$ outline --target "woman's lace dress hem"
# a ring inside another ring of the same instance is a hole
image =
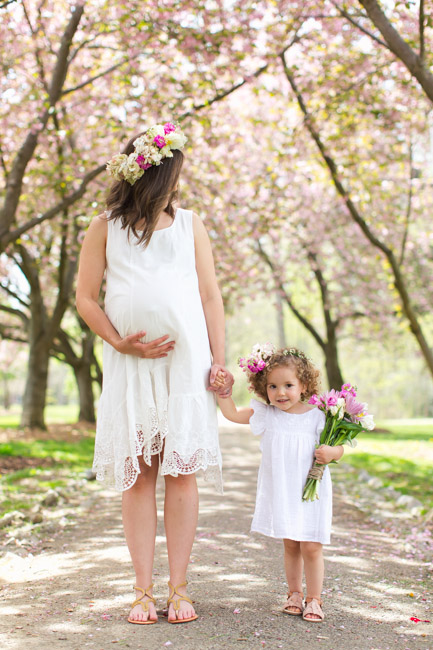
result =
[[[124,455],[122,460],[116,453],[116,460],[113,453],[95,454],[93,466],[98,481],[104,482],[118,491],[125,491],[134,485],[140,472],[138,458],[141,454],[147,466],[151,464],[151,457],[161,453],[167,432],[166,419],[158,432],[152,427],[152,437],[145,436],[142,425],[136,425],[135,454]],[[205,481],[214,484],[218,493],[223,494],[221,467],[221,455],[218,448],[214,450],[204,449],[198,449],[190,456],[185,458],[175,450],[165,453],[160,470],[162,475],[169,475],[174,476],[192,474],[203,470]]]

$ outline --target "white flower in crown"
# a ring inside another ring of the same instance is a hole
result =
[[[121,170],[128,157],[124,154],[115,154],[107,164],[107,169],[112,176],[117,180],[121,180],[124,178],[121,174]]]
[[[266,359],[276,352],[275,346],[271,343],[268,342],[263,344],[256,344],[252,347],[251,354],[265,360]]]
[[[107,164],[107,171],[118,181],[124,180],[128,182],[132,185],[141,177],[146,170],[152,166],[159,166],[164,158],[169,158],[173,157],[172,150],[181,150],[184,146],[187,140],[186,136],[182,133],[179,125],[168,122],[167,123],[154,125],[147,129],[145,133],[133,141],[134,152],[128,155],[122,154],[115,154]]]
[[[169,145],[171,149],[182,149],[186,142],[187,138],[180,132],[171,132],[165,136],[165,142]]]

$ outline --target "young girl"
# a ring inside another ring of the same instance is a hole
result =
[[[263,401],[251,400],[251,408],[238,409],[231,398],[218,397],[218,402],[224,416],[231,421],[250,425],[253,434],[261,436],[262,457],[258,477],[256,504],[251,530],[276,538],[282,538],[284,543],[284,562],[289,591],[283,611],[291,615],[302,615],[305,620],[319,622],[324,619],[321,597],[324,571],[322,544],[329,544],[332,513],[332,490],[330,473],[326,466],[319,488],[319,500],[312,502],[302,502],[303,489],[314,458],[323,465],[342,457],[343,446],[333,447],[323,445],[316,449],[326,416],[317,408],[311,407],[305,402],[319,389],[319,372],[305,355],[296,348],[275,350],[269,343],[263,346],[255,346],[249,358],[240,360],[240,364],[247,373],[250,388]],[[307,592],[304,605],[302,585],[303,567],[305,571]],[[224,372],[217,374],[216,385],[223,381]]]
[[[108,195],[107,212],[93,219],[83,242],[77,285],[77,308],[82,318],[103,340],[104,382],[99,405],[94,464],[98,480],[105,480],[122,493],[122,513],[125,534],[136,577],[136,598],[127,621],[137,624],[151,624],[157,622],[152,576],[157,517],[154,491],[159,467],[165,479],[165,500],[164,515],[170,573],[168,607],[168,622],[183,623],[197,619],[192,602],[186,595],[186,573],[197,523],[198,499],[195,473],[200,470],[221,490],[221,462],[214,395],[210,392],[217,371],[224,368],[224,315],[221,297],[216,281],[210,242],[200,218],[191,212],[174,206],[179,176],[183,162],[182,149],[186,139],[178,125],[167,123],[153,126],[129,141],[123,154],[116,154],[106,167],[115,180]],[[106,275],[105,310],[98,305],[98,298],[105,271]],[[232,376],[225,370],[226,383],[218,390],[223,394],[231,394]]]

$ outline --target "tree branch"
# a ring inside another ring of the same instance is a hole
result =
[[[386,42],[382,40],[359,23],[355,21],[352,15],[344,9],[340,7],[336,1],[331,0],[331,2],[340,14],[344,17],[359,30],[370,37],[371,39],[375,41],[379,44],[389,50],[389,48]]]
[[[16,300],[25,307],[28,308],[31,306],[25,301],[14,291],[7,285],[1,284],[0,287],[3,290],[15,300]]]
[[[0,304],[0,311],[2,311],[13,315],[16,316],[21,319],[26,326],[28,325],[29,321],[28,317],[22,312],[20,310],[9,307],[5,305]]]
[[[179,116],[179,122],[202,109],[210,106],[214,103],[222,100],[229,95],[249,82],[252,78],[257,78],[267,70],[271,62],[269,62],[262,66],[249,76],[241,81],[233,85],[228,89],[217,94],[211,99],[200,104],[196,104],[188,111]],[[296,33],[290,43],[275,55],[278,57],[284,56],[288,49],[301,39]]]
[[[122,66],[124,64],[131,61],[140,55],[136,55],[133,57],[127,58],[117,64],[114,65],[102,72],[96,75],[85,80],[81,83],[76,86],[67,89],[62,92],[62,97],[66,95],[82,88],[92,83],[96,80],[108,74]]]
[[[324,145],[308,111],[302,96],[290,71],[283,55],[281,58],[286,76],[298,102],[300,108],[304,116],[304,123],[319,151],[330,173],[333,182],[339,194],[343,200],[352,219],[359,227],[370,243],[385,255],[390,265],[393,275],[394,285],[401,299],[403,311],[409,323],[410,328],[418,343],[431,374],[433,375],[433,353],[427,341],[414,309],[403,275],[393,251],[380,240],[371,230],[369,226],[357,209],[349,194],[340,178],[337,166]]]
[[[413,169],[413,147],[411,141],[409,148],[409,181],[408,200],[406,212],[405,225],[404,233],[403,235],[399,263],[401,267],[403,265],[408,235],[412,206],[413,191],[412,187]]]
[[[418,81],[428,98],[433,102],[433,76],[424,65],[423,58],[417,54],[410,46],[400,35],[392,25],[376,0],[359,0],[360,4],[365,8],[370,19],[376,27],[381,33],[388,47]]]
[[[325,351],[326,344],[312,324],[304,317],[294,305],[290,297],[286,291],[275,266],[259,241],[257,243],[257,249],[260,256],[265,262],[271,270],[277,286],[283,295],[286,302],[292,312],[301,323],[314,338],[323,351]]]
[[[425,61],[425,36],[424,32],[425,28],[425,19],[424,4],[424,0],[420,0],[419,15],[419,31],[420,49],[419,56],[423,65]]]
[[[24,174],[27,166],[32,157],[38,143],[40,134],[45,128],[51,112],[61,95],[61,91],[65,80],[68,68],[68,56],[74,35],[78,28],[84,9],[83,5],[75,5],[71,17],[62,37],[49,89],[48,98],[49,107],[44,110],[28,133],[15,158],[7,181],[6,194],[3,206],[0,212],[0,241],[7,234],[14,221],[21,193]]]
[[[0,239],[1,246],[5,246],[18,238],[25,232],[45,221],[51,219],[71,205],[83,196],[88,184],[102,172],[105,170],[106,166],[105,164],[94,169],[84,176],[78,189],[74,191],[57,204],[38,217],[32,219],[23,225],[8,233]]]

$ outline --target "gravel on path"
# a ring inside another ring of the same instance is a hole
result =
[[[258,443],[246,427],[221,427],[221,438],[224,460],[224,496],[216,495],[211,487],[200,482],[200,518],[188,576],[199,619],[191,624],[171,626],[161,615],[157,626],[139,626],[126,623],[128,606],[133,599],[133,576],[122,531],[119,495],[98,486],[83,496],[81,506],[60,532],[40,541],[37,552],[20,552],[8,544],[0,561],[0,647],[4,650],[109,650],[117,648],[187,650],[240,649],[404,650],[433,650],[433,620],[429,547],[417,545],[416,531],[421,522],[397,519],[388,525],[375,512],[373,491],[369,513],[357,508],[353,492],[362,488],[354,478],[344,494],[338,466],[332,469],[334,480],[334,515],[332,544],[325,548],[324,623],[312,624],[280,612],[287,589],[283,567],[282,542],[248,532],[254,505],[257,470],[260,458]],[[163,483],[159,479],[158,488],[159,523],[154,576],[156,600],[161,611],[167,597],[167,558],[162,525]]]

